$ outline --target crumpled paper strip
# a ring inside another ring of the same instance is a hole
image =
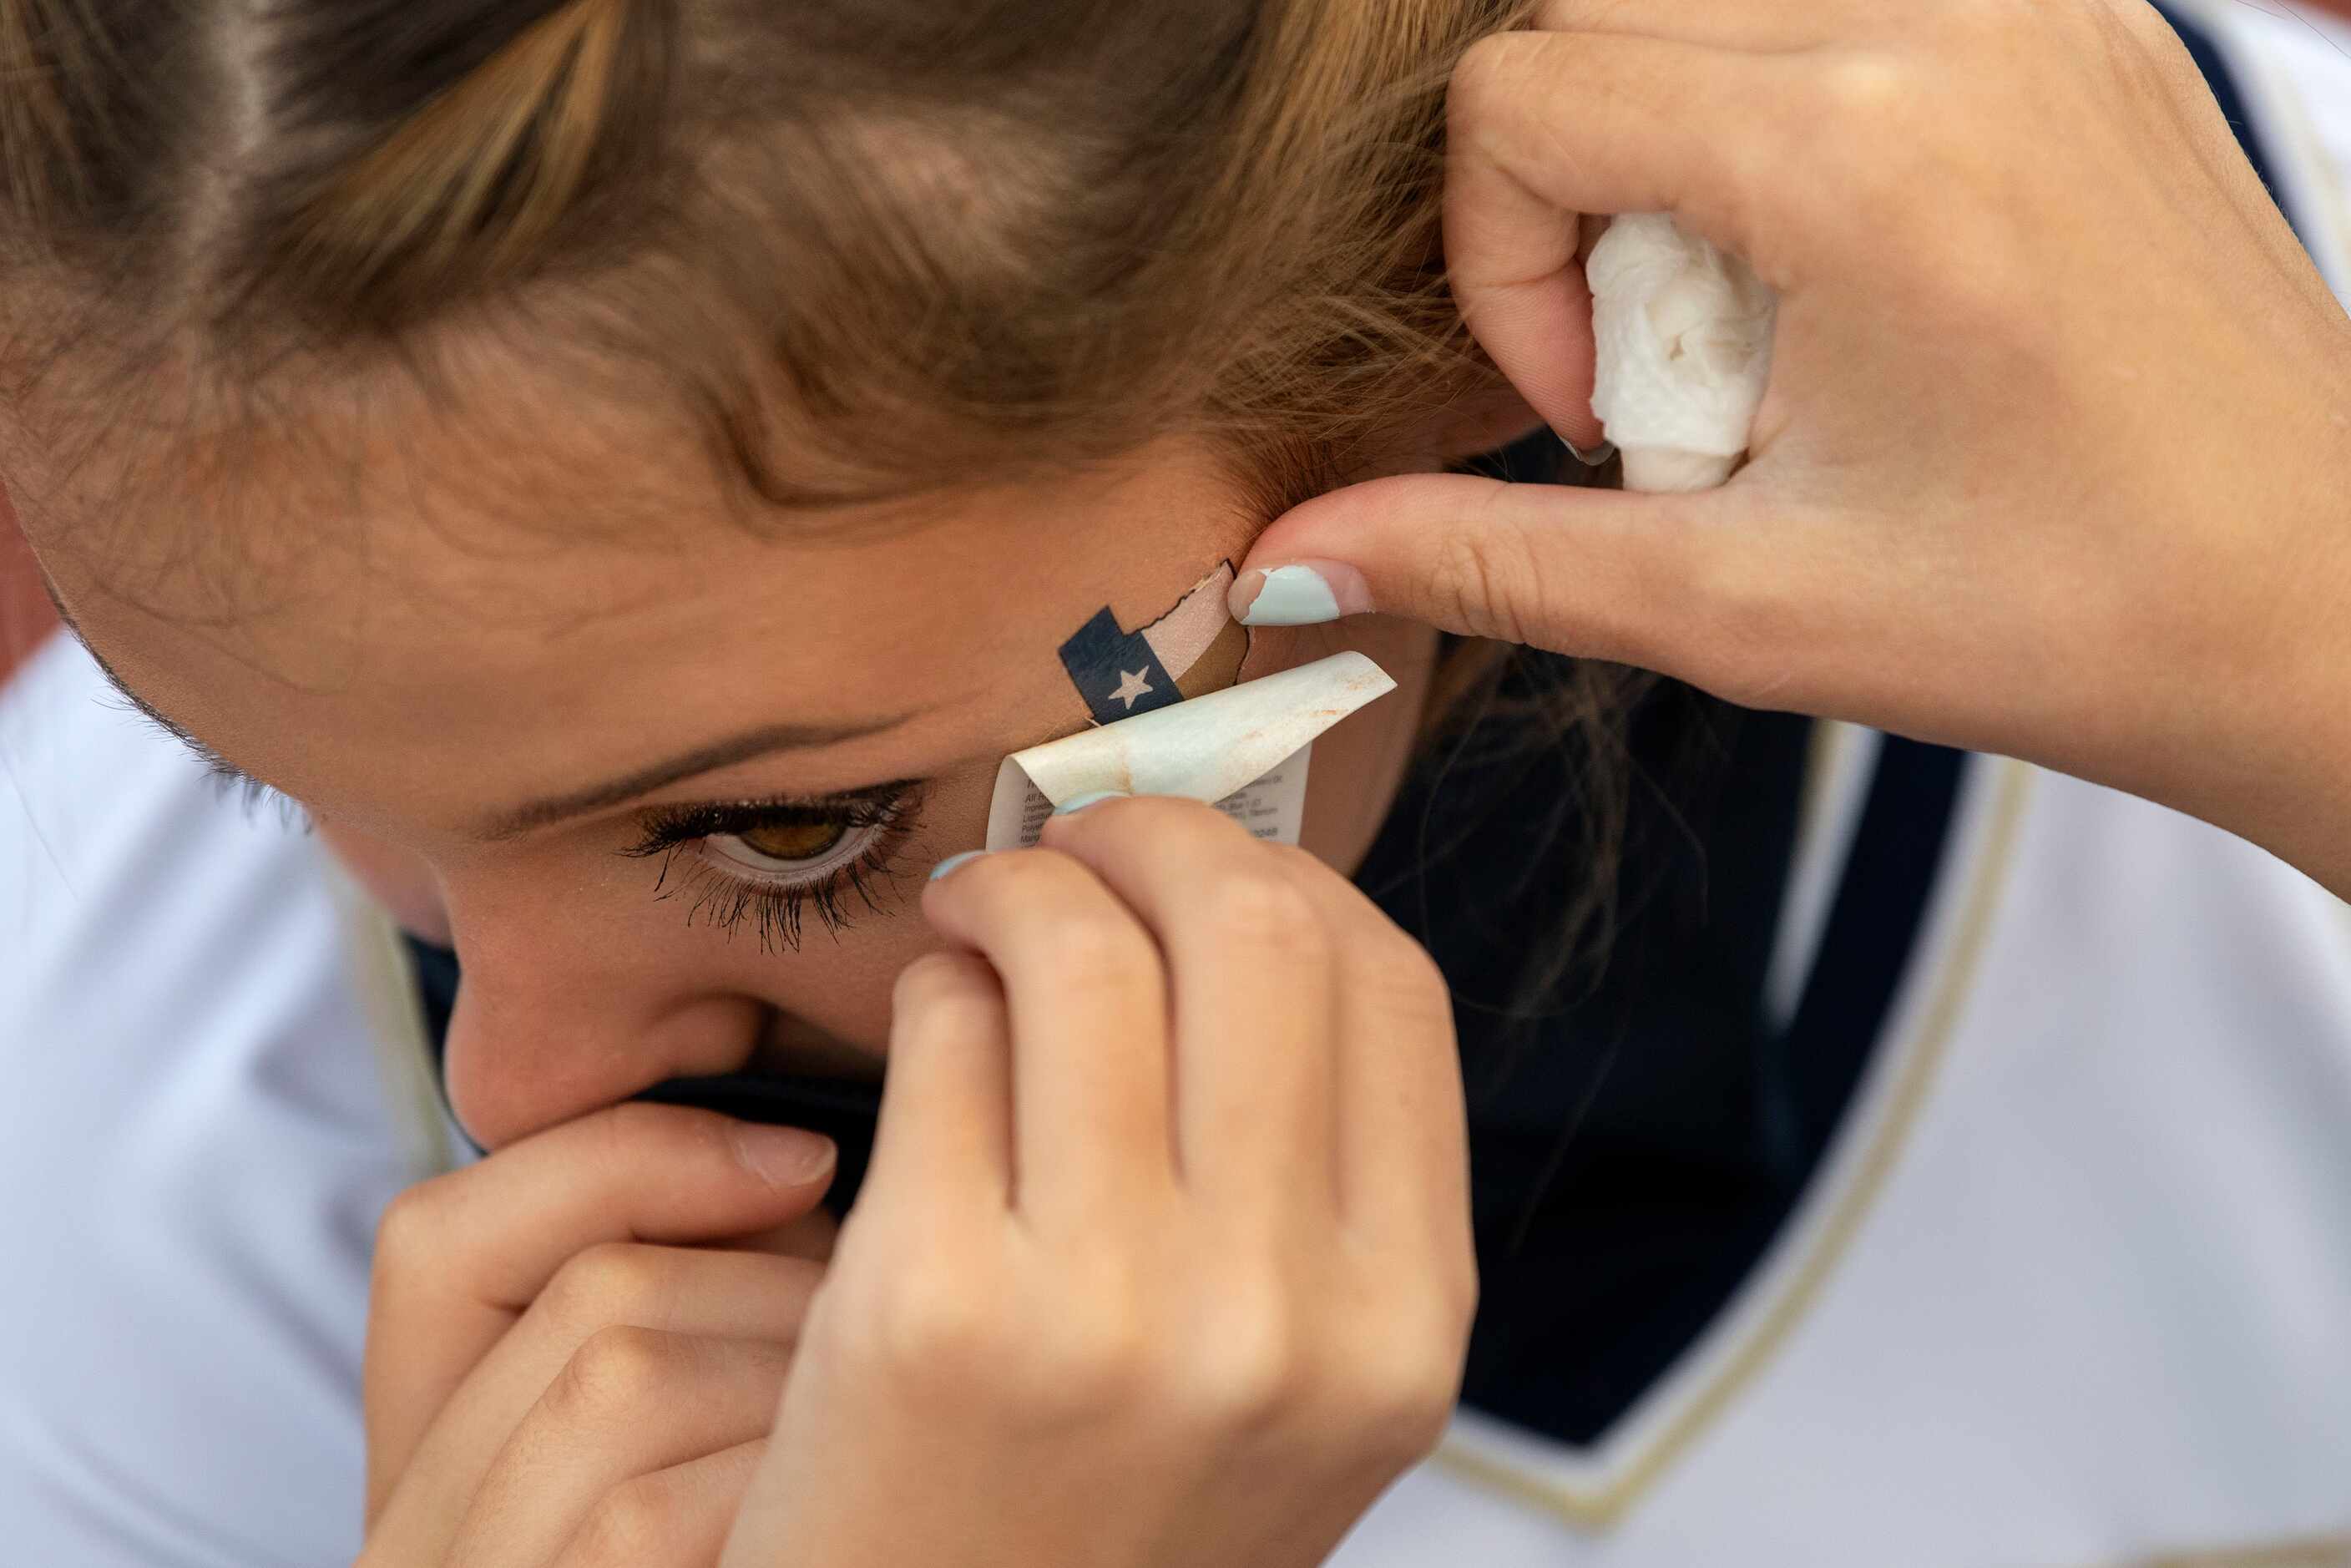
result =
[[[1180,796],[1209,802],[1224,801],[1278,769],[1340,720],[1395,688],[1395,681],[1369,657],[1351,651],[1012,754],[1002,760],[991,808],[987,843],[994,849],[1022,841],[1040,809],[1033,794],[1053,806],[1097,791]]]
[[[1684,492],[1713,487],[1727,479],[1748,447],[1752,423],[1768,380],[1778,297],[1742,261],[1683,229],[1670,214],[1633,214],[1614,216],[1587,258],[1586,273],[1593,301],[1596,377],[1592,404],[1610,441],[1623,455],[1625,489],[1653,492]]]

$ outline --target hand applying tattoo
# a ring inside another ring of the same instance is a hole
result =
[[[917,961],[900,980],[874,1168],[812,1301],[777,1426],[723,1561],[732,1568],[981,1568],[1013,1563],[1114,1568],[1303,1568],[1320,1563],[1389,1481],[1434,1446],[1456,1397],[1475,1298],[1461,1091],[1446,988],[1429,958],[1343,879],[1311,855],[1259,841],[1208,806],[1165,799],[1113,799],[1052,819],[1039,847],[951,862],[925,893],[925,914],[956,950]]]

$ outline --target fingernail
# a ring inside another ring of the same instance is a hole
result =
[[[1562,444],[1577,461],[1586,466],[1597,466],[1605,462],[1614,454],[1615,449],[1611,442],[1604,439],[1594,447],[1588,450],[1577,447],[1562,437]]]
[[[837,1150],[831,1139],[803,1129],[738,1123],[733,1130],[736,1152],[743,1164],[772,1186],[803,1186],[827,1172],[836,1163]]]
[[[1127,798],[1127,792],[1119,790],[1101,790],[1078,795],[1058,806],[1052,814],[1056,816],[1072,815],[1091,806],[1108,800]]]
[[[980,850],[956,854],[940,862],[930,873],[930,881],[941,880],[968,862],[977,859],[989,852]]]
[[[1371,608],[1364,580],[1356,570],[1335,561],[1298,562],[1249,572],[1236,587],[1234,597],[1238,601],[1251,578],[1258,580],[1255,591],[1237,618],[1249,626],[1289,626],[1326,623],[1344,614],[1364,612]]]

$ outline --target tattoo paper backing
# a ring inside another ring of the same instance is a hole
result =
[[[1297,842],[1312,741],[1332,725],[1395,687],[1394,680],[1361,653],[1349,652],[1186,701],[1181,701],[1014,754],[1002,761],[992,801],[986,843],[992,850],[1034,844],[1044,821],[1058,804],[1084,794],[1105,790],[1180,796],[1214,803],[1264,841]]]

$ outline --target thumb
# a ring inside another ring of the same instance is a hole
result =
[[[1229,609],[1245,625],[1308,625],[1369,612],[1395,615],[1452,632],[1677,673],[1690,650],[1681,644],[1707,621],[1704,607],[1734,564],[1724,557],[1743,530],[1720,520],[1726,490],[1665,497],[1506,482],[1466,475],[1413,475],[1370,481],[1312,498],[1282,516],[1257,540],[1230,591]]]

